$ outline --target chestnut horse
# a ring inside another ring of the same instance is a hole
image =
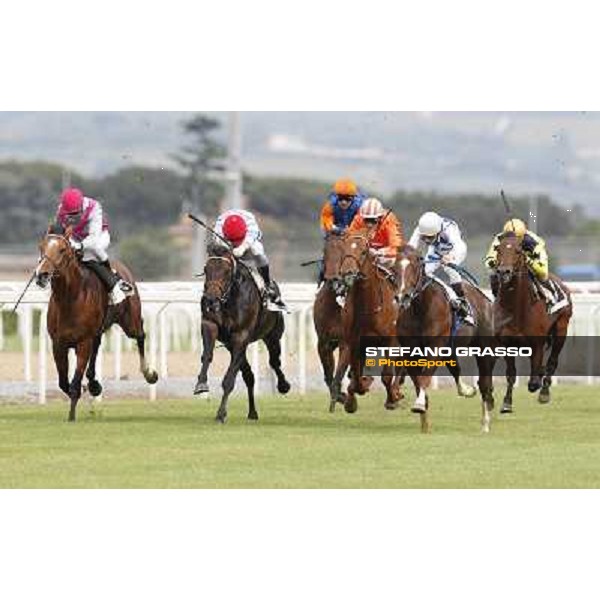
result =
[[[550,275],[568,299],[568,304],[553,315],[548,315],[545,301],[532,284],[525,255],[515,235],[508,233],[501,240],[497,252],[497,263],[495,269],[498,286],[497,298],[494,303],[494,313],[495,333],[502,341],[503,345],[519,346],[523,345],[530,346],[533,352],[530,361],[530,377],[527,390],[532,393],[541,390],[538,397],[539,403],[548,403],[551,399],[550,390],[553,375],[558,365],[559,356],[564,344],[573,310],[569,292],[558,277]],[[506,413],[512,412],[512,393],[516,378],[516,359],[507,357],[506,362],[507,389],[501,412]],[[543,364],[546,345],[550,347],[550,352],[545,368]]]
[[[425,262],[415,249],[407,245],[400,249],[395,268],[399,288],[400,312],[397,324],[397,333],[400,343],[405,342],[412,346],[421,344],[427,347],[442,347],[450,344],[464,346],[487,346],[493,338],[492,317],[492,305],[489,299],[477,288],[468,283],[464,284],[465,294],[472,308],[476,326],[457,322],[441,284],[425,275]],[[412,411],[420,415],[422,433],[430,432],[428,390],[436,368],[409,367],[408,372],[414,385],[417,395]],[[482,432],[490,432],[491,414],[494,404],[492,378],[495,358],[486,356],[476,358],[479,374],[478,385],[482,401]],[[472,395],[466,392],[466,385],[461,381],[459,364],[455,366],[447,365],[448,369],[454,378],[460,395]]]
[[[338,347],[342,338],[341,309],[336,297],[342,291],[339,269],[344,254],[344,241],[340,235],[329,234],[325,240],[323,259],[324,263],[323,270],[323,284],[318,291],[315,300],[313,310],[313,319],[318,341],[318,352],[322,366],[325,383],[329,389],[332,400],[330,407],[331,413],[335,408],[332,386],[335,368],[335,359],[334,352]]]
[[[394,299],[396,291],[392,277],[381,270],[371,252],[370,239],[367,230],[344,235],[344,253],[339,271],[342,282],[346,290],[346,300],[341,314],[342,340],[338,364],[332,387],[333,392],[332,403],[343,400],[345,410],[350,413],[356,412],[357,408],[356,394],[364,395],[368,390],[373,378],[362,376],[362,358],[360,352],[360,337],[368,337],[381,340],[381,345],[393,344],[396,337],[396,323],[398,315],[398,306]],[[386,367],[382,374],[382,380],[387,392],[385,407],[391,410],[398,406],[400,396],[397,382],[394,380],[393,369]],[[349,365],[351,379],[345,399],[341,391],[342,379]]]
[[[276,372],[278,392],[282,394],[289,393],[290,387],[281,368],[281,340],[284,330],[284,319],[280,312],[267,311],[263,304],[261,294],[248,267],[227,249],[216,246],[207,260],[204,271],[205,277],[204,291],[201,303],[202,313],[201,327],[203,346],[201,370],[193,394],[208,393],[208,370],[213,358],[216,340],[223,343],[231,355],[231,361],[222,382],[223,393],[216,420],[222,423],[226,422],[228,399],[234,387],[237,375],[240,370],[247,388],[249,405],[248,420],[258,420],[254,397],[254,375],[246,354],[249,344],[262,339],[267,346],[270,366]]]
[[[119,325],[128,337],[137,341],[141,372],[148,383],[153,384],[158,380],[158,374],[147,366],[145,358],[145,336],[141,311],[141,301],[131,273],[125,266],[115,261],[112,263],[121,277],[132,285],[135,293],[117,306],[109,306],[109,296],[105,287],[98,277],[79,260],[69,241],[68,235],[49,234],[40,243],[40,260],[36,272],[37,283],[41,288],[51,284],[51,294],[48,308],[47,329],[52,341],[52,350],[58,374],[60,389],[71,399],[68,421],[75,421],[77,403],[81,396],[81,389],[84,372],[87,366],[88,389],[93,398],[102,394],[102,386],[96,379],[96,360],[103,332],[115,323]],[[77,360],[73,381],[68,381],[68,350],[75,348]]]

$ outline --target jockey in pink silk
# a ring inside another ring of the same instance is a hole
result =
[[[112,269],[109,260],[107,251],[110,244],[110,232],[100,202],[85,196],[78,188],[68,188],[62,192],[56,218],[57,230],[64,230],[71,228],[70,242],[72,246],[81,257],[82,262],[94,272],[106,286],[110,296],[110,303],[114,305],[120,304],[134,290],[128,282],[123,281]]]

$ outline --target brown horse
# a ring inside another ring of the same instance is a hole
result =
[[[339,268],[344,254],[344,242],[341,236],[334,234],[329,234],[325,240],[323,259],[323,284],[320,288],[315,299],[313,310],[313,318],[318,340],[318,352],[323,370],[325,383],[330,391],[331,398],[330,411],[333,412],[335,408],[332,386],[335,368],[335,359],[334,352],[338,347],[342,337],[341,308],[337,301],[337,296],[342,290],[342,284],[339,272]]]
[[[87,365],[88,390],[93,397],[102,394],[102,386],[96,379],[96,360],[103,332],[115,323],[119,324],[128,337],[136,340],[140,361],[140,368],[146,381],[151,384],[156,383],[159,375],[147,366],[145,358],[145,336],[141,311],[141,301],[131,273],[123,264],[112,262],[120,276],[132,285],[134,293],[117,307],[109,306],[108,292],[97,276],[81,262],[72,248],[67,235],[48,234],[40,243],[40,261],[36,271],[37,282],[40,287],[46,287],[50,281],[52,293],[49,300],[47,326],[52,342],[52,348],[59,379],[59,387],[71,399],[68,421],[75,421],[77,404],[81,394],[82,379]],[[68,381],[68,351],[72,348],[76,351],[77,362],[73,381]]]
[[[493,339],[492,316],[492,306],[489,300],[480,290],[469,284],[465,285],[465,293],[475,316],[475,326],[457,322],[441,284],[425,275],[425,263],[417,251],[407,244],[401,248],[395,267],[398,284],[401,309],[397,323],[397,334],[401,344],[437,348],[452,345],[483,347]],[[412,411],[420,415],[422,432],[430,432],[428,387],[437,368],[411,367],[407,370],[413,382],[417,395]],[[494,401],[492,379],[495,358],[487,356],[476,357],[479,374],[478,385],[482,400],[482,432],[489,432]],[[447,368],[455,379],[460,395],[471,395],[465,393],[465,384],[461,382],[459,365],[453,366],[448,364]]]
[[[357,408],[356,394],[363,395],[367,392],[372,382],[372,377],[362,377],[362,360],[360,352],[360,337],[368,337],[385,345],[393,344],[396,337],[396,323],[398,315],[398,306],[395,300],[395,287],[390,273],[386,273],[376,264],[376,259],[371,252],[369,233],[364,230],[344,235],[344,253],[340,267],[340,276],[346,291],[345,303],[342,312],[342,343],[340,349],[340,357],[332,386],[333,394],[333,401],[342,399],[341,387],[344,374],[349,365],[351,378],[344,401],[345,410],[350,413],[356,412]],[[385,407],[391,410],[397,407],[399,402],[399,390],[391,368],[385,368],[382,375],[382,380],[387,392]]]
[[[278,391],[282,394],[289,393],[290,387],[281,368],[281,340],[284,330],[284,321],[282,313],[267,311],[263,306],[261,294],[248,267],[225,248],[215,247],[206,262],[204,291],[201,303],[202,313],[201,329],[203,342],[202,365],[193,394],[208,393],[208,370],[213,358],[216,340],[223,343],[231,355],[231,361],[222,382],[223,394],[216,418],[221,423],[226,422],[228,399],[234,387],[237,375],[240,370],[248,391],[249,410],[247,419],[258,420],[254,397],[254,375],[246,354],[249,344],[258,340],[264,340],[269,353],[269,364],[276,374]]]
[[[539,403],[548,403],[551,399],[550,390],[553,375],[558,365],[559,356],[565,342],[568,327],[573,311],[569,292],[559,278],[553,275],[550,276],[563,292],[568,300],[568,304],[553,315],[548,315],[545,301],[532,285],[525,254],[515,235],[508,233],[501,240],[497,252],[497,263],[495,269],[498,291],[494,306],[495,335],[502,340],[503,345],[520,346],[524,345],[532,348],[528,389],[532,393],[541,390],[538,397]],[[506,358],[507,389],[501,412],[506,413],[512,412],[512,394],[516,379],[516,364],[514,358]],[[550,346],[550,352],[545,369],[543,365],[545,346]]]

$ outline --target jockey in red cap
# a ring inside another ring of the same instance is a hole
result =
[[[81,190],[74,188],[68,188],[62,192],[56,218],[55,231],[64,231],[71,227],[70,242],[73,248],[80,253],[82,262],[94,272],[106,286],[110,294],[110,302],[114,305],[119,304],[126,299],[126,295],[133,292],[132,286],[113,272],[108,257],[107,250],[110,244],[110,235],[101,204],[96,200],[86,197]]]
[[[238,209],[227,211],[218,217],[214,227],[215,232],[224,238],[231,245],[233,255],[249,266],[255,266],[265,283],[267,291],[267,309],[279,312],[288,310],[280,296],[277,287],[273,283],[271,279],[268,259],[261,241],[263,236],[255,217],[251,212],[245,210]],[[223,244],[220,240],[213,238],[213,244]]]

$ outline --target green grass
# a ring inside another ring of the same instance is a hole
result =
[[[263,398],[259,401],[260,422],[246,422],[246,399],[232,398],[228,423],[224,426],[214,423],[215,401],[105,401],[93,417],[86,402],[81,403],[78,423],[66,423],[67,404],[55,402],[46,406],[0,405],[0,487],[7,488],[257,488],[377,488],[416,487],[470,488],[595,487],[600,486],[600,405],[598,388],[560,386],[554,389],[554,403],[542,407],[521,387],[515,398],[516,414],[504,418],[495,415],[491,435],[479,434],[480,403],[475,399],[460,399],[445,391],[432,392],[432,434],[424,435],[419,432],[418,418],[405,409],[387,413],[382,406],[383,397],[380,391],[359,400],[359,413],[347,416],[340,407],[335,415],[329,415],[324,393],[307,397]]]

